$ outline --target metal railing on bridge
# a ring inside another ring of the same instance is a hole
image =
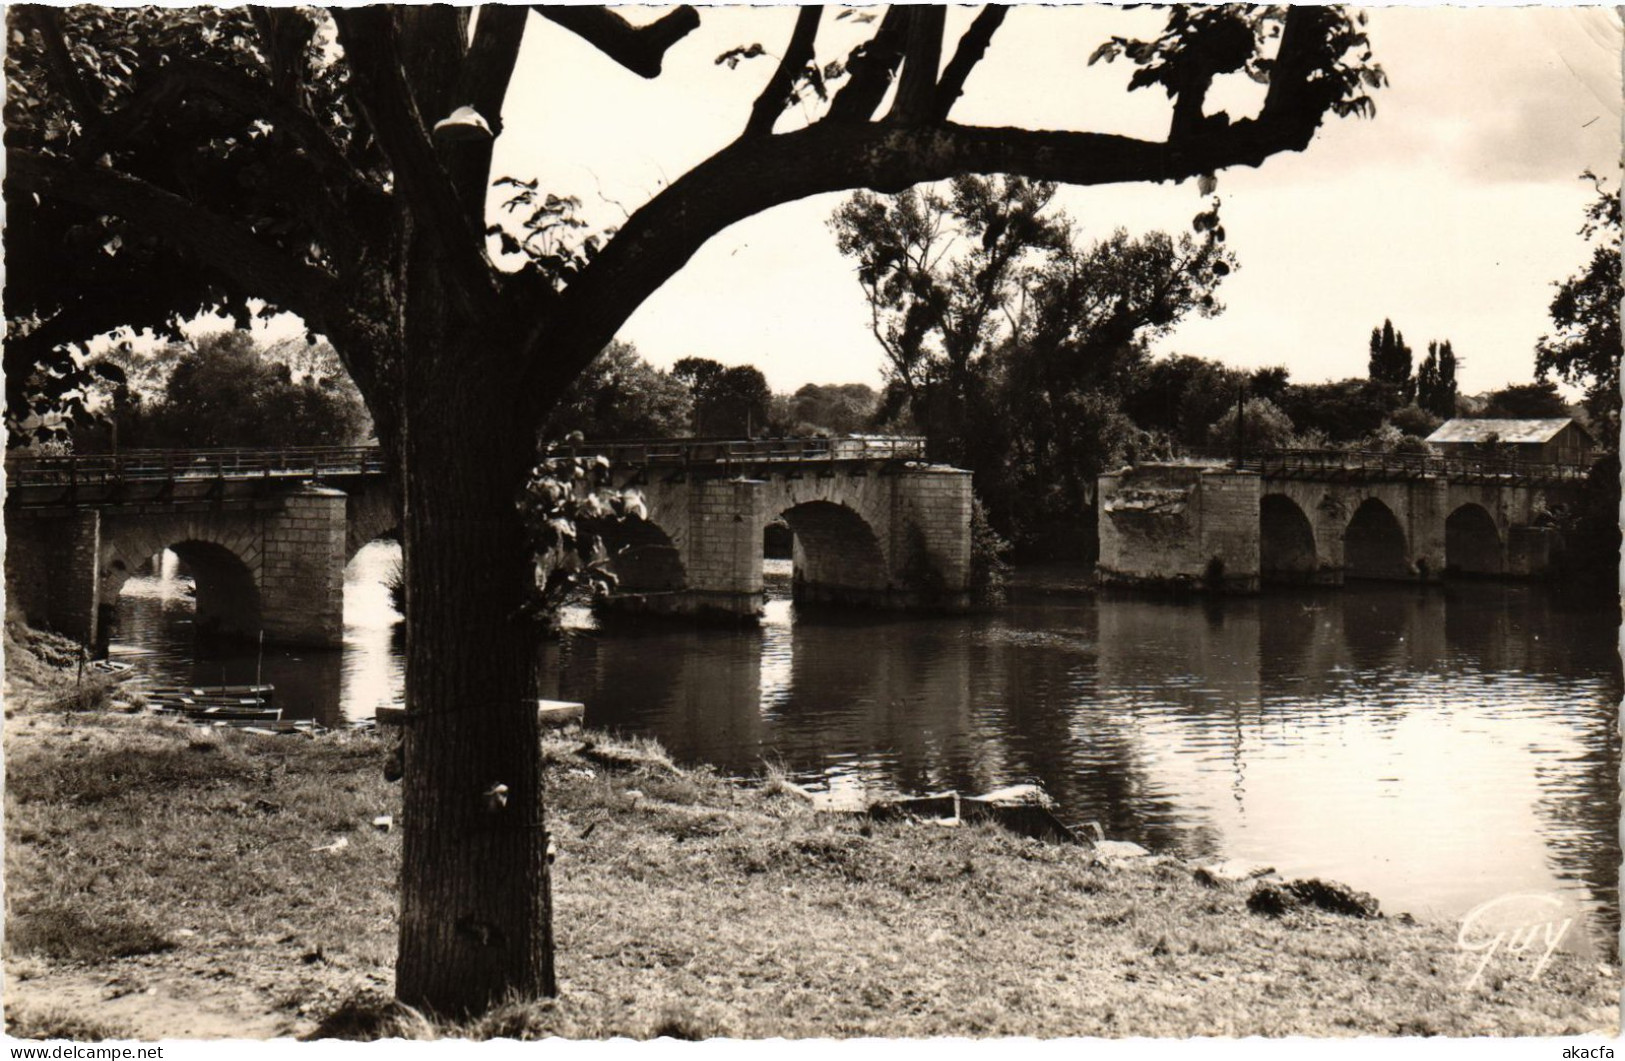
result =
[[[381,474],[386,470],[381,451],[377,446],[322,446],[273,449],[127,450],[117,453],[56,456],[8,455],[4,461],[9,488],[34,486],[93,486],[195,479],[232,480],[291,477],[319,478],[338,475]]]
[[[635,440],[560,446],[556,452],[570,456],[606,456],[613,465],[641,466],[648,465],[703,467],[713,470],[736,465],[838,461],[874,462],[896,460],[924,460],[926,439],[915,436],[852,437],[733,440],[727,439],[691,439]]]
[[[4,463],[10,488],[34,486],[112,486],[124,483],[196,480],[238,480],[383,474],[386,469],[381,449],[376,446],[319,446],[270,449],[130,450],[107,454],[79,454],[60,456],[8,455]],[[555,451],[569,456],[606,456],[616,465],[657,465],[725,470],[737,466],[798,462],[920,460],[925,455],[925,439],[910,436],[734,440],[722,439],[641,440],[563,445]]]
[[[1277,478],[1321,479],[1370,479],[1393,480],[1435,477],[1451,481],[1513,484],[1579,483],[1586,479],[1590,470],[1586,465],[1551,463],[1490,456],[1327,450],[1284,450],[1246,456],[1238,463],[1241,468]]]

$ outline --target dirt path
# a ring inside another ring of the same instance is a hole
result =
[[[264,1039],[302,1036],[315,1027],[312,1020],[275,1011],[269,1001],[251,987],[227,981],[209,981],[165,971],[135,971],[111,978],[103,971],[52,971],[24,980],[8,977],[5,1006],[8,1013],[39,1013],[54,1010],[71,1012],[113,1026],[141,1041],[172,1039]]]

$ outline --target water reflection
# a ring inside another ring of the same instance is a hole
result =
[[[807,783],[926,791],[1036,781],[1054,794],[1072,822],[1097,821],[1111,834],[1189,856],[1229,855],[1271,863],[1285,873],[1340,878],[1379,895],[1386,908],[1450,918],[1504,892],[1558,892],[1586,912],[1596,948],[1615,954],[1619,745],[1613,724],[1621,687],[1613,614],[1572,610],[1536,586],[1477,584],[1426,589],[1362,586],[1199,604],[1140,599],[1100,599],[1073,591],[1072,572],[1029,574],[1010,605],[991,616],[920,619],[795,611],[781,571],[762,626],[745,631],[649,626],[578,629],[543,652],[543,688],[587,704],[589,725],[657,737],[679,760],[712,763],[728,774],[757,774],[773,760]],[[402,668],[388,633],[395,618],[381,584],[393,547],[369,546],[347,575],[347,648],[341,653],[266,653],[262,669],[292,713],[338,721],[399,697]],[[185,591],[161,579],[131,580],[114,653],[184,681],[248,681],[256,664],[252,650],[223,657],[193,653]]]

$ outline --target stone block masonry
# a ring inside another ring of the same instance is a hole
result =
[[[675,475],[638,483],[650,512],[646,526],[618,530],[624,565],[622,590],[609,603],[620,610],[752,619],[760,614],[764,598],[762,571],[763,530],[769,521],[783,517],[794,534],[795,599],[804,602],[882,608],[926,608],[958,610],[968,606],[971,494],[969,473],[947,467],[875,463],[758,468],[759,478],[708,478],[695,474]],[[655,554],[661,555],[659,580],[647,578]]]
[[[1260,477],[1256,474],[1194,465],[1144,465],[1099,479],[1099,574],[1104,585],[1158,585],[1224,592],[1255,592],[1259,587]]]
[[[1228,592],[1255,592],[1263,580],[1310,584],[1339,584],[1357,578],[1432,582],[1452,571],[1483,575],[1537,576],[1547,567],[1553,534],[1540,525],[1558,487],[1506,481],[1450,481],[1435,475],[1378,476],[1345,474],[1271,476],[1222,466],[1144,464],[1099,478],[1099,576],[1104,585],[1156,585]]]
[[[101,540],[101,517],[96,510],[83,510],[61,515],[32,517],[7,510],[5,571],[8,610],[17,609],[32,622],[88,644],[95,641],[98,635],[99,591],[97,569]]]
[[[267,641],[328,647],[340,647],[343,637],[343,582],[347,551],[347,495],[340,490],[308,485],[286,497],[280,512],[266,514],[261,548],[260,617]]]

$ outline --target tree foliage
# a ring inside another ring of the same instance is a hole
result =
[[[1590,257],[1582,271],[1559,283],[1549,311],[1556,330],[1536,344],[1536,379],[1545,380],[1551,376],[1586,388],[1587,407],[1596,422],[1598,440],[1610,448],[1617,446],[1620,422],[1621,301],[1625,296],[1621,283],[1621,212],[1619,188],[1608,190],[1594,174],[1584,174],[1596,186],[1596,198],[1587,206],[1580,234],[1590,243]]]
[[[1378,431],[1394,410],[1403,405],[1395,387],[1390,383],[1365,379],[1348,379],[1322,384],[1301,384],[1288,387],[1278,403],[1301,433],[1320,433],[1328,442],[1339,443],[1355,442]]]
[[[1293,443],[1295,430],[1293,422],[1283,411],[1267,398],[1253,397],[1238,405],[1233,405],[1209,427],[1209,445],[1216,450],[1228,449],[1235,452],[1238,442],[1238,415],[1240,419],[1239,445],[1241,454],[1254,454],[1283,449]]]
[[[1036,525],[1066,520],[1093,504],[1094,482],[1105,468],[1120,462],[1147,439],[1121,410],[1121,400],[1147,356],[1148,346],[1192,313],[1211,315],[1222,310],[1214,292],[1236,262],[1226,249],[1216,203],[1196,216],[1193,234],[1132,236],[1122,231],[1085,243],[1071,219],[1051,206],[1055,186],[1021,180],[965,176],[945,188],[915,188],[888,200],[861,192],[844,203],[832,220],[840,251],[858,262],[858,277],[870,306],[874,334],[887,358],[888,384],[926,435],[931,455],[971,469],[996,525],[1022,541]]]
[[[838,436],[864,432],[872,427],[879,405],[879,396],[873,388],[863,383],[824,385],[807,383],[789,395],[775,395],[772,414],[776,429],[796,435],[815,435]]]
[[[1533,419],[1565,418],[1570,415],[1569,407],[1554,383],[1549,380],[1535,383],[1510,385],[1489,393],[1480,415],[1487,418]]]
[[[1447,419],[1455,415],[1458,392],[1457,376],[1458,362],[1450,341],[1429,341],[1427,354],[1417,371],[1415,381],[1415,403],[1436,417]]]
[[[707,358],[687,357],[675,362],[671,375],[689,388],[692,404],[692,431],[697,436],[752,438],[767,429],[772,415],[772,393],[761,370],[749,365],[728,367]]]
[[[266,349],[247,331],[231,330],[204,337],[193,345],[170,344],[164,356],[141,359],[141,368],[129,370],[126,377],[145,381],[146,394],[124,382],[102,388],[108,406],[102,413],[106,431],[82,426],[73,434],[78,449],[110,449],[115,437],[120,448],[286,447],[359,444],[367,437],[369,422],[363,402],[342,372],[324,371],[326,360],[319,347],[300,354],[297,377],[289,356],[303,341]],[[137,362],[133,355],[123,354],[120,361]]]
[[[1391,386],[1407,404],[1415,395],[1416,383],[1412,376],[1413,352],[1403,339],[1403,335],[1395,330],[1390,320],[1385,320],[1381,328],[1373,328],[1369,346],[1368,378],[1374,382]]]
[[[592,248],[557,201],[537,253],[512,249],[487,227],[493,141],[502,136],[510,81],[527,33],[565,31],[640,77],[658,78],[668,52],[701,21],[686,5],[639,25],[603,7],[484,5],[478,13],[439,5],[316,8],[63,9],[18,4],[7,9],[7,217],[8,407],[21,415],[72,407],[75,344],[120,325],[169,322],[215,305],[243,321],[260,299],[331,340],[369,406],[401,491],[408,617],[398,996],[411,1005],[460,1014],[506,996],[554,991],[549,876],[536,717],[535,630],[522,618],[532,591],[535,545],[513,497],[534,474],[534,439],[567,389],[643,302],[723,228],[782,203],[857,187],[888,193],[974,171],[1077,184],[1177,181],[1307,148],[1326,116],[1370,112],[1368,90],[1381,83],[1359,18],[1336,6],[1237,8],[1230,19],[1175,10],[1158,38],[1119,45],[1171,93],[1173,118],[1163,141],[1096,132],[965,126],[948,117],[1005,16],[1004,7],[983,8],[946,59],[944,9],[900,4],[888,9],[867,40],[843,56],[819,55],[822,9],[802,8],[765,88],[740,111],[740,135],[655,194]],[[1255,115],[1200,114],[1207,91],[1240,51],[1236,20],[1251,32],[1251,52],[1240,68],[1269,82]],[[827,61],[841,62],[840,88],[789,122],[786,106]],[[522,244],[532,227],[524,220],[505,234]]]
[[[648,438],[672,438],[689,434],[695,401],[688,385],[673,374],[655,368],[638,355],[635,345],[618,340],[611,342],[588,367],[568,387],[543,432],[555,440],[577,431],[589,441]]]

